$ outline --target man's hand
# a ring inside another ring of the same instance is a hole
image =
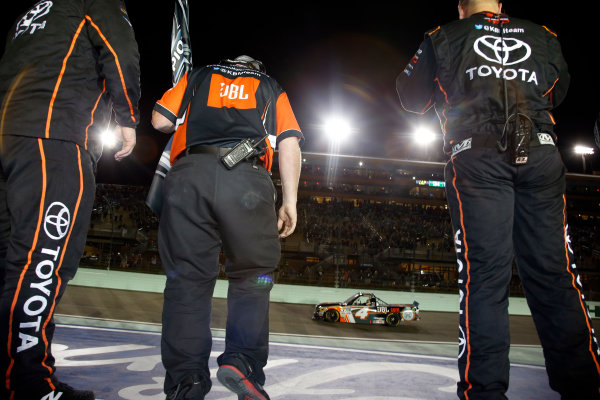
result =
[[[289,137],[284,139],[278,144],[279,152],[279,169],[282,185],[282,206],[279,211],[278,216],[278,229],[280,233],[279,238],[285,238],[294,232],[297,221],[297,211],[296,207],[297,199],[297,191],[300,173],[301,163],[301,155],[299,145],[299,139],[296,137]]]
[[[288,236],[294,232],[296,226],[297,220],[297,212],[295,204],[293,205],[284,205],[280,209],[278,215],[278,222],[277,224],[280,238],[284,238]]]
[[[120,161],[125,158],[131,154],[136,144],[136,132],[134,128],[124,127],[117,125],[115,129],[115,134],[118,140],[122,140],[122,146],[121,150],[115,153],[114,157],[116,161]]]

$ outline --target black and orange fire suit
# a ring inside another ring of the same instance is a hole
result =
[[[9,32],[6,49],[0,64],[0,95],[3,113],[1,129],[2,134],[71,141],[86,149],[96,161],[101,153],[100,135],[107,128],[113,109],[116,123],[122,126],[134,128],[139,124],[139,112],[137,106],[140,95],[139,55],[132,27],[123,2],[119,0],[61,1],[41,1],[17,21]]]
[[[140,94],[139,61],[137,46],[124,3],[118,0],[55,0],[38,2],[17,20],[8,35],[5,52],[0,62],[0,379],[0,399],[37,399],[62,395],[55,392],[54,359],[50,350],[54,330],[53,313],[69,281],[75,275],[84,247],[95,194],[95,165],[103,151],[99,135],[108,128],[113,110],[118,124],[134,129],[140,120],[137,105]]]
[[[428,32],[418,51],[397,79],[396,85],[402,106],[408,111],[423,113],[434,105],[444,134],[444,149],[451,156],[445,170],[446,193],[452,219],[458,264],[458,282],[460,299],[458,396],[462,399],[505,399],[509,374],[509,353],[508,300],[513,261],[517,267],[543,348],[551,387],[562,395],[563,399],[599,399],[600,377],[599,352],[574,261],[567,226],[565,187],[565,169],[555,144],[554,120],[550,111],[564,99],[569,83],[569,75],[556,34],[547,28],[525,20],[484,12],[439,27]],[[528,159],[525,164],[516,165],[503,145],[506,135],[514,135],[515,128],[504,129],[506,120],[517,113],[527,116],[533,123]]]

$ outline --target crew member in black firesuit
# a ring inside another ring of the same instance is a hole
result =
[[[108,128],[113,109],[118,123],[116,131],[123,141],[122,149],[114,155],[118,161],[132,153],[136,140],[135,128],[139,120],[137,104],[140,93],[138,49],[123,1],[116,0],[55,0],[38,2],[16,21],[8,35],[6,50],[0,62],[0,369],[0,398],[13,400],[94,399],[93,392],[76,390],[56,379],[51,346],[54,330],[53,313],[70,279],[74,277],[84,248],[95,192],[95,165],[101,154],[101,133]]]
[[[396,86],[403,108],[422,114],[434,104],[445,138],[445,150],[451,156],[445,171],[446,192],[452,219],[459,274],[460,316],[457,395],[462,399],[505,399],[509,381],[509,344],[508,298],[513,258],[516,263],[534,321],[543,347],[550,384],[565,399],[598,399],[600,384],[598,345],[592,329],[568,236],[565,203],[565,168],[555,145],[554,120],[550,111],[564,100],[569,82],[569,75],[556,34],[547,28],[500,13],[503,5],[496,0],[461,0],[458,7],[460,19],[429,31],[416,54],[397,79]]]
[[[273,274],[280,257],[279,237],[284,238],[294,231],[297,218],[296,209],[297,189],[300,172],[300,143],[303,137],[286,94],[275,80],[266,74],[262,63],[248,56],[240,56],[234,59],[196,69],[186,75],[156,103],[152,120],[154,127],[162,132],[173,132],[181,109],[186,109],[187,119],[176,130],[171,150],[172,167],[164,181],[164,202],[159,228],[159,250],[167,278],[164,294],[162,349],[162,361],[167,372],[164,387],[168,400],[185,399],[202,400],[211,387],[208,365],[212,342],[210,327],[213,289],[219,272],[218,258],[222,245],[226,256],[225,271],[228,277],[228,308],[225,350],[218,358],[219,369],[217,375],[220,382],[244,400],[264,400],[269,398],[264,389],[265,377],[263,370],[268,358],[269,294],[273,284]],[[229,150],[245,139],[255,143],[258,154],[251,153],[236,165],[221,162]],[[276,192],[270,174],[275,144],[278,149],[278,161],[282,187],[282,205],[277,215],[275,208]],[[188,107],[186,91],[193,88],[195,92]]]

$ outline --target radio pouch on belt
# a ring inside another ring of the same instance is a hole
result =
[[[517,111],[516,113],[509,115],[508,91],[506,79],[503,74],[502,82],[503,86],[504,103],[505,121],[502,136],[497,143],[497,149],[502,153],[508,150],[511,164],[515,165],[522,165],[527,163],[534,124],[530,117]],[[508,20],[502,22],[502,18],[499,13],[497,17],[500,24],[501,45],[502,49],[506,48],[503,35],[504,29],[504,24],[508,23]],[[504,69],[504,60],[502,60],[502,66]]]
[[[263,141],[269,136],[267,134],[259,140],[253,143],[250,139],[245,139],[240,142],[233,147],[230,151],[221,158],[221,160],[227,169],[231,169],[241,162],[243,161],[259,155],[260,152],[257,148],[258,144]]]
[[[510,160],[513,165],[519,165],[526,164],[528,160],[530,141],[531,143],[533,124],[531,119],[522,114],[517,114],[515,121],[515,129],[509,133],[508,138]]]

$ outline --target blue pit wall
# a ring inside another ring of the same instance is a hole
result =
[[[164,288],[166,279],[164,275],[149,274],[119,271],[80,268],[75,277],[69,284],[73,285],[112,289],[162,293]],[[362,290],[355,288],[339,288],[282,284],[275,284],[271,292],[271,301],[276,302],[315,305],[322,302],[334,302],[343,301],[355,293]],[[414,292],[365,289],[364,292],[371,292],[375,294],[387,303],[395,304],[419,302],[419,308],[424,311],[459,312],[459,294]],[[525,299],[520,297],[509,297],[509,315],[531,315]],[[213,297],[218,298],[227,298],[228,280],[217,280]],[[600,302],[590,300],[587,304],[592,318],[600,318]]]

